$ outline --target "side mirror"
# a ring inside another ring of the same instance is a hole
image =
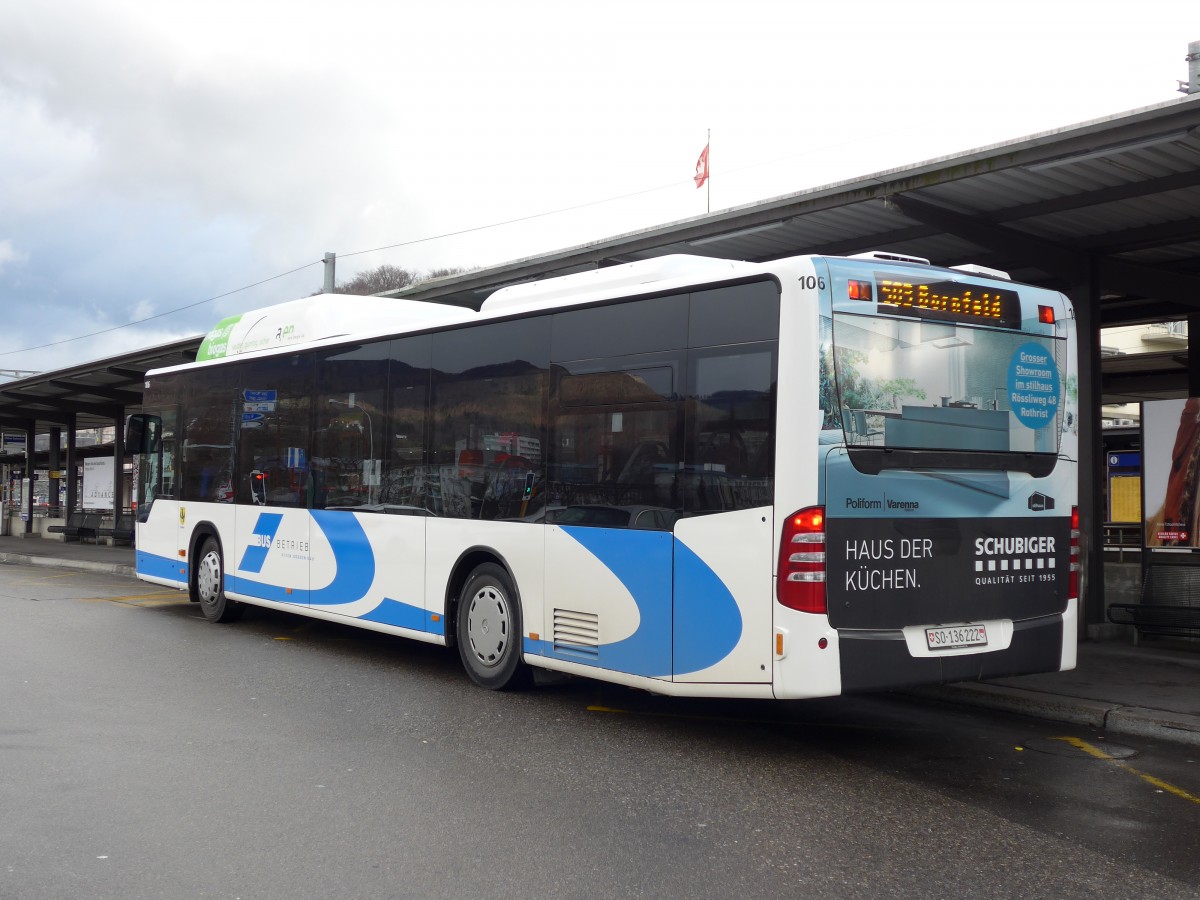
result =
[[[159,452],[161,444],[162,424],[162,417],[146,414],[135,414],[128,417],[125,435],[125,448],[127,453],[147,455]]]

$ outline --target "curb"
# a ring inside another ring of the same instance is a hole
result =
[[[955,704],[987,708],[1053,721],[1096,728],[1112,733],[1177,742],[1200,747],[1200,716],[1058,695],[985,683],[967,683],[915,689],[909,692],[918,697]]]
[[[79,560],[72,560],[12,553],[0,552],[0,563],[26,565],[38,567],[71,569],[130,577],[136,577],[136,571],[135,567],[123,564],[104,563]]]

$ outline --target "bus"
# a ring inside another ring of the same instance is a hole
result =
[[[127,441],[137,460],[136,560],[140,579],[184,590],[212,622],[230,622],[255,605],[455,648],[470,679],[489,690],[528,684],[535,669],[588,677],[668,695],[801,699],[1064,669],[1075,666],[1078,618],[1077,361],[1074,314],[1066,297],[979,267],[940,268],[913,256],[876,252],[852,257],[802,256],[758,264],[677,254],[496,289],[476,309],[404,299],[319,295],[224,319],[204,339],[195,362],[147,373],[143,411],[129,419]]]

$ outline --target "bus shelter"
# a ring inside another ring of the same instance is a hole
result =
[[[59,522],[84,509],[80,477],[86,460],[105,460],[111,470],[111,491],[99,484],[95,492],[111,498],[114,520],[122,514],[124,468],[123,425],[128,412],[140,408],[145,372],[152,368],[193,361],[201,339],[200,335],[164,345],[147,348],[61,370],[31,375],[0,385],[0,429],[5,435],[3,461],[8,507],[16,506],[19,497],[22,508],[13,517],[4,509],[5,523],[12,533],[35,534],[39,518]],[[111,428],[112,442],[79,441],[79,433]],[[34,489],[34,475],[39,470],[47,472],[44,505]],[[28,480],[28,490],[15,490],[17,480]],[[45,450],[39,451],[39,436],[48,436]],[[65,498],[61,499],[60,484],[65,487]]]

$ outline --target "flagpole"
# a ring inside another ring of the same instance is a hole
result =
[[[706,146],[708,149],[708,169],[709,175],[706,186],[706,214],[711,214],[711,128],[707,130]]]

